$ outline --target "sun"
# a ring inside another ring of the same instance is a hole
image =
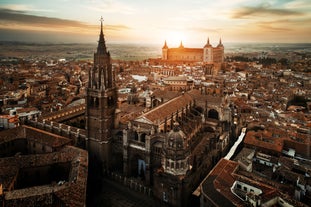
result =
[[[180,45],[181,41],[184,42],[186,41],[186,34],[182,31],[171,31],[167,33],[166,37],[166,41],[170,48],[171,47],[178,47]]]

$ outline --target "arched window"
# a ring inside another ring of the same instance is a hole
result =
[[[219,120],[219,116],[218,112],[214,109],[210,109],[212,110],[209,110],[208,114],[208,118],[216,119]]]
[[[138,134],[135,130],[134,135],[134,140],[138,141]]]
[[[99,105],[99,98],[95,98],[95,107],[98,107]]]
[[[141,133],[141,142],[145,143],[145,139],[146,135],[144,132],[142,135]]]
[[[112,96],[108,97],[108,106],[113,106],[114,100]]]

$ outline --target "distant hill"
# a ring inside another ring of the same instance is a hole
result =
[[[68,60],[93,60],[93,54],[97,48],[97,44],[77,43],[42,43],[20,42],[12,42],[0,41],[0,57],[36,58],[43,59],[60,59],[64,58]],[[234,43],[224,43],[225,49],[225,54],[234,53],[270,52],[280,53],[293,52],[311,53],[311,43]],[[107,43],[107,47],[110,52],[113,59],[128,60],[142,60],[150,58],[160,58],[162,54],[161,49],[163,45],[158,45],[152,44],[148,45],[138,44],[117,44],[115,43],[111,44]],[[186,47],[192,47],[190,45]]]

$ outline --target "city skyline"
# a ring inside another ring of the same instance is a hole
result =
[[[83,0],[75,1],[71,0],[39,1],[5,0],[0,3],[0,41],[56,42],[65,42],[92,43],[97,38],[100,24],[99,19],[104,17],[104,33],[108,43],[145,43],[162,44],[166,40],[169,47],[177,47],[181,40],[185,46],[200,45],[204,44],[208,37],[214,45],[222,38],[224,42],[248,42],[271,43],[310,43],[311,23],[311,4],[306,0],[293,1],[289,0],[259,1],[241,0],[229,2],[224,0],[214,1],[203,0],[187,1],[147,1],[137,0],[133,1],[119,0]]]

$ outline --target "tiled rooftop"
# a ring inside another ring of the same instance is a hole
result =
[[[177,97],[161,105],[142,115],[136,118],[139,119],[145,119],[155,124],[164,123],[165,119],[166,118],[170,117],[173,113],[175,113],[177,109],[180,109],[187,106],[188,104],[189,106],[192,101],[193,103],[193,99],[189,94],[185,93],[184,95]]]
[[[22,126],[12,130],[5,131],[0,133],[0,142],[7,142],[17,139],[34,140],[42,144],[49,145],[52,147],[62,147],[59,151],[50,153],[21,155],[23,154],[17,154],[11,157],[0,158],[0,181],[2,182],[4,190],[4,202],[9,204],[14,203],[19,206],[23,205],[30,202],[37,202],[36,198],[43,202],[50,202],[49,206],[53,204],[55,196],[68,206],[85,206],[86,198],[86,187],[88,171],[88,155],[87,151],[71,146],[66,146],[70,141],[69,139],[27,126]],[[52,183],[39,186],[33,186],[20,189],[14,189],[14,188],[20,169],[30,169],[36,167],[42,167],[52,165],[58,163],[70,163],[70,171],[68,179],[64,184],[60,185],[56,183]]]

